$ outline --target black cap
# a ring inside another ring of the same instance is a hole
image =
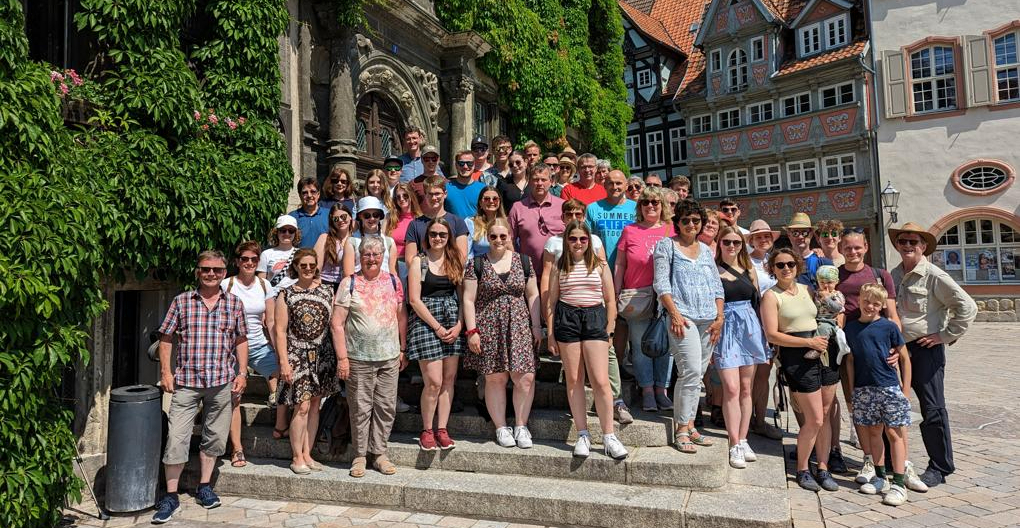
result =
[[[480,135],[475,137],[474,137],[471,143],[471,147],[473,147],[480,144],[488,147],[489,145],[486,137]]]
[[[391,163],[395,163],[399,164],[403,167],[403,162],[401,158],[397,156],[390,156],[386,158],[385,157],[383,164],[384,166]]]

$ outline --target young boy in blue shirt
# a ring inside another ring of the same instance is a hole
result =
[[[860,319],[846,322],[845,331],[851,352],[845,359],[848,363],[848,376],[853,389],[853,422],[869,437],[876,473],[875,479],[861,486],[861,493],[875,494],[885,486],[884,448],[882,438],[883,431],[888,435],[893,467],[893,481],[882,502],[893,507],[906,503],[907,495],[904,480],[906,453],[906,429],[910,424],[910,409],[909,394],[911,379],[911,366],[903,337],[896,325],[880,315],[886,305],[887,293],[883,284],[869,283],[862,286],[859,295]],[[886,362],[893,349],[899,353],[898,369]]]

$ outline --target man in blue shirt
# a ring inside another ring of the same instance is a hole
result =
[[[445,200],[445,209],[462,219],[466,219],[474,216],[477,210],[477,203],[480,195],[487,186],[483,183],[472,179],[474,171],[474,156],[472,151],[460,151],[456,157],[456,165],[457,177],[449,181],[446,187],[447,196]]]
[[[328,218],[329,212],[327,208],[321,206],[319,201],[320,193],[318,181],[313,177],[305,177],[298,182],[298,190],[302,203],[302,207],[288,214],[296,219],[301,235],[300,248],[313,248],[320,235],[329,231]]]
[[[400,179],[401,183],[406,183],[410,182],[425,172],[423,163],[421,158],[422,154],[422,149],[425,141],[424,134],[420,128],[415,126],[409,126],[405,132],[403,138],[404,153],[399,157],[403,164]],[[443,174],[442,170],[437,168],[438,174]]]
[[[797,276],[797,282],[817,289],[817,284],[815,276],[818,267],[825,265],[834,265],[830,259],[820,257],[814,253],[810,246],[810,242],[814,232],[810,218],[806,213],[796,212],[789,223],[784,229],[791,242],[793,250],[800,253],[805,262],[805,272]]]
[[[595,202],[589,205],[586,210],[586,221],[594,234],[598,235],[604,241],[607,259],[611,269],[615,269],[615,261],[617,244],[624,228],[635,221],[637,203],[626,198],[626,176],[621,170],[612,170],[603,182],[607,194],[606,198]]]

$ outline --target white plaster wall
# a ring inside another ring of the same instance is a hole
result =
[[[1017,147],[1020,136],[1020,109],[990,111],[988,107],[968,108],[965,115],[908,122],[904,118],[888,119],[880,115],[878,134],[882,187],[889,181],[900,191],[899,222],[914,221],[928,227],[941,218],[958,209],[979,206],[991,206],[1016,214],[1020,213],[1020,185],[1014,185],[1004,192],[986,196],[973,196],[960,193],[951,183],[951,175],[956,168],[972,159],[989,158],[1003,161],[1020,171],[1020,151]],[[873,36],[876,58],[880,61],[884,50],[895,50],[930,36],[951,37],[980,34],[1020,18],[1020,0],[940,0],[934,1],[872,0]],[[887,247],[890,265],[900,260],[892,247]],[[882,64],[878,63],[879,93],[883,97]],[[965,106],[965,97],[959,91],[959,106]],[[879,103],[880,114],[885,107]]]

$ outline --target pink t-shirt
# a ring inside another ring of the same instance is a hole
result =
[[[673,226],[668,224],[653,228],[647,228],[635,223],[625,226],[617,245],[617,260],[618,264],[621,256],[625,257],[627,267],[624,275],[622,288],[631,289],[651,286],[654,278],[653,251],[657,242],[665,237],[675,236]]]
[[[397,224],[393,231],[390,235],[395,242],[398,258],[398,260],[402,259],[404,254],[405,240],[406,233],[409,226],[414,219],[413,213],[406,213],[401,215]]]

